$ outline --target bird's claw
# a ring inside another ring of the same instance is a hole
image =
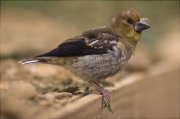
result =
[[[102,94],[104,97],[108,102],[109,104],[110,102],[110,93],[108,91],[104,90],[103,89]]]
[[[104,97],[103,96],[103,101],[105,105],[104,108],[107,107],[108,111],[112,113],[113,115],[113,111],[110,104],[106,98]]]

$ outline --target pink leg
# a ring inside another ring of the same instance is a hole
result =
[[[95,88],[107,99],[110,104],[110,96],[109,92],[95,82],[93,81],[89,82],[92,83]]]

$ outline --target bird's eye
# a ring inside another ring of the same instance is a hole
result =
[[[126,21],[130,24],[133,24],[133,20],[130,18],[129,17]]]

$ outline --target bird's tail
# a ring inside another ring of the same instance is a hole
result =
[[[34,63],[38,63],[39,62],[44,63],[48,62],[48,60],[44,58],[32,58],[30,59],[25,59],[18,62],[19,63],[23,65],[26,64]]]
[[[36,57],[29,59],[25,59],[21,61],[17,62],[23,65],[25,64],[36,63],[40,63],[38,62],[43,63],[57,65],[62,65],[67,64],[65,63],[73,58],[70,57]]]

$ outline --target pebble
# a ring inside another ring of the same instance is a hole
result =
[[[11,117],[9,117],[10,119],[13,114],[13,118],[14,117],[18,116],[23,115],[27,112],[28,113],[25,109],[25,108],[29,108],[29,106],[27,106],[27,103],[29,99],[32,99],[36,97],[37,96],[37,92],[34,87],[30,84],[26,83],[17,83],[12,85],[11,85],[5,94],[2,95],[1,100],[2,105],[0,106],[2,106],[1,110],[4,115],[9,116]]]
[[[69,98],[73,96],[72,93],[66,92],[57,93],[55,92],[51,92],[47,93],[38,97],[41,99],[45,99],[51,102],[54,102],[55,98],[56,99]]]
[[[10,98],[19,98],[28,99],[35,98],[37,95],[37,90],[36,92],[35,87],[28,83],[16,83],[18,84],[13,84],[8,90],[6,96]]]
[[[54,102],[55,97],[53,93],[49,93],[45,94],[45,97],[48,101],[53,102]]]
[[[69,98],[73,96],[72,93],[64,92],[60,93],[55,93],[55,98],[57,99],[61,99],[67,97]]]

